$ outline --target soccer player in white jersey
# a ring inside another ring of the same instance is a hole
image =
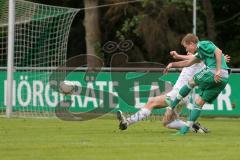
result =
[[[144,107],[140,109],[137,113],[134,114],[129,117],[125,117],[121,111],[117,111],[117,118],[120,122],[119,125],[119,129],[121,130],[125,130],[131,125],[139,121],[140,121],[149,116],[154,108],[163,108],[169,106],[170,100],[172,100],[176,97],[179,90],[183,86],[187,84],[190,79],[194,76],[194,74],[201,70],[204,66],[204,64],[203,63],[193,64],[192,66],[183,68],[181,74],[180,74],[178,79],[173,88],[170,92],[165,95],[161,95],[150,99],[145,105]],[[179,119],[178,116],[172,115],[177,113],[173,112],[168,112],[168,108],[167,111],[164,116],[163,121],[165,127],[172,129],[179,129],[186,124],[185,123],[185,122]],[[176,59],[185,60],[190,58],[195,55],[189,53],[186,55],[179,55],[177,52],[173,51],[169,53],[171,54],[171,56]],[[188,97],[187,97],[183,99],[183,103],[188,104],[186,105],[191,106],[191,104]],[[230,57],[226,54],[225,59],[230,62]],[[187,107],[190,108],[191,110],[191,107]]]
[[[202,68],[206,66],[202,63],[198,63],[198,64],[191,65],[193,66],[183,68],[173,88],[170,92],[166,94],[166,101],[168,101],[168,99],[173,100],[177,95],[177,94],[181,88],[182,87],[188,82],[188,80],[192,78],[194,74],[202,69]],[[162,121],[164,126],[170,129],[179,129],[187,123],[179,118],[179,116],[176,112],[176,111],[173,112],[167,108]],[[171,56],[175,59],[183,60],[187,59],[192,56],[194,56],[190,53],[187,53],[187,56],[183,56],[174,51],[173,51],[169,53],[171,54]],[[202,127],[199,123],[195,123],[191,129],[192,131],[197,132],[205,133],[208,132],[208,129],[204,127]],[[191,93],[190,95],[185,98],[184,98],[182,103],[187,106],[188,109],[191,110],[193,105],[191,104],[190,99],[192,95]]]

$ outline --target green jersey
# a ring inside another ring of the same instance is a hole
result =
[[[199,41],[197,45],[197,50],[196,57],[204,62],[207,67],[213,69],[217,68],[216,67],[216,62],[215,51],[217,47],[216,48],[215,44],[210,41]],[[226,61],[223,54],[222,53],[222,58],[221,69],[229,69],[229,68],[226,63]]]

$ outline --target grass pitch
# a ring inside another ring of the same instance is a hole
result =
[[[3,160],[116,160],[132,160],[130,159],[143,160],[145,159],[150,160],[239,160],[240,154],[240,119],[200,119],[201,123],[211,129],[211,133],[207,134],[202,134],[190,133],[185,136],[173,136],[176,131],[163,128],[161,124],[158,120],[154,121],[144,121],[132,126],[127,131],[118,131],[118,121],[112,118],[107,117],[84,122],[72,122],[62,121],[55,119],[44,120],[36,119],[12,119],[0,118],[0,159]]]

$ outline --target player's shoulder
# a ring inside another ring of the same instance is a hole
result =
[[[213,42],[209,40],[201,40],[203,41],[199,41],[198,44],[199,45],[204,45],[213,44]]]
[[[211,41],[206,40],[202,41],[199,41],[197,44],[198,49],[201,49],[206,51],[210,49],[214,48],[217,46]]]
[[[214,52],[216,48],[216,46],[213,42],[206,40],[204,41],[199,41],[197,45],[197,50],[198,54],[200,54],[205,56],[212,57],[214,56]]]

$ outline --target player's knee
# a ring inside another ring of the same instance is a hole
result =
[[[197,98],[195,102],[196,104],[197,105],[201,107],[205,104],[205,101],[203,99],[199,98]]]
[[[153,107],[157,105],[157,101],[156,98],[152,98],[148,101],[148,105]]]
[[[197,85],[196,84],[194,80],[190,80],[189,82],[188,80],[188,85],[193,88]]]
[[[166,109],[166,112],[165,112],[162,120],[163,126],[169,128],[169,124],[173,122],[174,121],[179,118],[179,116],[175,110],[170,109]]]
[[[159,97],[150,98],[150,99],[145,106],[145,108],[151,109],[156,108],[163,108],[167,106],[167,102],[166,104],[165,99],[167,97],[164,96],[157,96]]]

